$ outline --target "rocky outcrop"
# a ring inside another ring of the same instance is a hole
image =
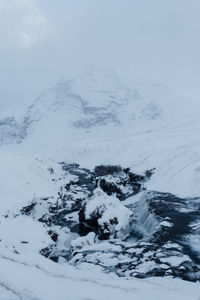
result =
[[[133,217],[132,219],[133,213],[120,202],[120,200],[113,196],[109,196],[104,192],[103,192],[101,188],[97,188],[93,193],[93,195],[84,205],[79,212],[79,221],[84,222],[89,226],[91,226],[91,229],[94,228],[98,235],[99,239],[103,240],[111,238],[118,238],[123,240],[130,234]]]

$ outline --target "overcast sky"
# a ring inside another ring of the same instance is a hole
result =
[[[29,102],[40,94],[45,89],[52,86],[63,77],[69,77],[83,72],[83,70],[91,66],[97,66],[101,68],[116,70],[122,78],[132,81],[136,79],[146,82],[160,82],[170,86],[176,91],[182,94],[198,100],[200,96],[200,0],[194,0],[50,0],[0,0],[0,101],[1,109],[13,103]]]

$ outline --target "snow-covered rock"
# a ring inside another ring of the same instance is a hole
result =
[[[94,244],[95,233],[91,232],[89,233],[87,233],[89,234],[83,237],[79,237],[74,240],[71,242],[71,246],[73,250],[77,248],[82,248],[83,246],[90,245]]]
[[[93,196],[87,202],[82,209],[79,214],[80,220],[81,222],[85,222],[89,225],[97,228],[100,239],[106,239],[111,237],[116,238],[125,239],[129,234],[131,229],[133,213],[120,202],[120,200],[113,196],[109,196],[100,189],[98,187],[94,192]]]

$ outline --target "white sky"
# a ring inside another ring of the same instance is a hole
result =
[[[170,86],[179,93],[200,100],[200,0],[194,0],[50,0],[0,0],[0,110],[9,105],[29,101],[38,96],[44,90],[52,86],[62,77],[69,77],[81,73],[84,69],[94,65],[103,68],[116,70],[121,76],[131,82],[137,79],[146,82],[160,82]]]

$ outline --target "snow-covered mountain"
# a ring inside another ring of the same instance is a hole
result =
[[[44,143],[52,148],[58,143],[65,146],[66,142],[88,138],[98,138],[111,137],[121,134],[132,133],[143,130],[150,130],[153,128],[176,124],[188,115],[188,109],[190,106],[182,99],[165,87],[154,84],[145,86],[131,87],[122,83],[117,76],[110,72],[93,72],[84,76],[80,76],[70,80],[62,80],[54,87],[45,92],[28,107],[24,113],[18,114],[18,116],[12,115],[2,119],[0,125],[1,144],[18,143],[23,143],[28,144],[30,139],[39,152]]]
[[[92,72],[67,81],[63,80],[43,94],[24,110],[5,115],[0,120],[0,151],[13,151],[29,153],[39,153],[59,161],[77,162],[86,167],[93,167],[97,164],[121,164],[128,167],[132,167],[139,173],[148,169],[157,168],[149,184],[152,189],[169,192],[185,196],[197,196],[200,190],[198,183],[200,176],[198,171],[199,165],[199,148],[200,144],[198,133],[200,125],[199,115],[199,106],[195,103],[178,95],[165,86],[154,84],[145,85],[139,84],[131,86],[122,83],[118,77],[110,72]],[[188,174],[191,174],[188,182]]]
[[[200,157],[199,153],[200,143],[199,132],[200,124],[198,104],[178,95],[165,86],[157,84],[125,84],[111,72],[92,72],[67,80],[62,80],[54,87],[45,92],[28,106],[22,109],[14,109],[0,114],[0,265],[0,299],[112,299],[157,299],[198,299],[199,295],[200,266],[199,229]]]

